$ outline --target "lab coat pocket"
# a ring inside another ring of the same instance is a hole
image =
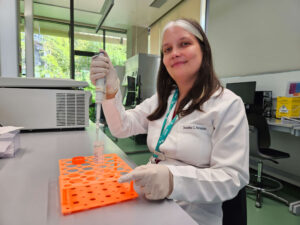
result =
[[[206,167],[210,164],[211,146],[211,138],[210,131],[209,127],[204,125],[198,124],[181,124],[178,127],[177,151],[177,156],[178,160],[180,160],[192,165],[199,167]]]

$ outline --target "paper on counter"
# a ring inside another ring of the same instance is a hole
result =
[[[22,129],[24,127],[18,127],[10,126],[6,126],[4,127],[0,127],[0,135],[8,133],[14,131]]]

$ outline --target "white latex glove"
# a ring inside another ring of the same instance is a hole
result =
[[[120,82],[118,78],[118,76],[110,60],[108,55],[103,49],[99,51],[104,53],[104,56],[101,56],[93,57],[91,62],[90,69],[90,79],[93,84],[96,85],[96,80],[99,79],[106,77],[106,93],[109,94],[113,94],[117,92],[119,88],[119,84]]]
[[[173,176],[169,169],[165,165],[151,164],[141,166],[137,167],[129,173],[120,177],[118,181],[121,183],[126,182],[130,182],[128,181],[135,180],[136,185],[141,187],[145,194],[146,199],[155,200],[163,199],[170,195],[173,189]]]

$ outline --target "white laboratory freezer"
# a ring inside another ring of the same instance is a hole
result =
[[[13,126],[24,127],[23,130],[58,129],[83,128],[89,126],[89,112],[90,92],[84,91],[83,87],[89,85],[85,82],[62,79],[52,79],[24,78],[0,78],[0,124],[4,126]]]

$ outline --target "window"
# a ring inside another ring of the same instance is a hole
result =
[[[76,26],[74,30],[74,34],[75,62],[75,79],[81,81],[85,81],[89,83],[89,86],[85,90],[92,92],[92,102],[95,103],[95,86],[91,84],[89,77],[90,73],[90,68],[91,56],[99,52],[100,49],[105,49],[107,51],[114,66],[119,65],[117,66],[124,65],[126,60],[126,50],[127,44],[126,37],[126,33],[122,33],[112,32],[105,31],[105,47],[104,45],[103,32],[101,29],[96,35],[95,30],[96,29],[86,28]],[[95,114],[93,106],[90,110],[90,118],[93,122],[95,119]]]
[[[75,64],[75,79],[81,81],[85,81],[89,83],[89,88],[86,89],[90,90],[93,94],[93,100],[94,98],[94,87],[91,83],[89,77],[90,72],[90,68],[91,56],[99,52],[99,49],[103,48],[103,36],[102,31],[100,31],[96,34],[94,29],[75,26],[74,30],[74,34]]]
[[[60,78],[70,78],[70,46],[68,34],[69,29],[68,25],[51,22],[40,21],[34,20],[34,48],[35,70],[35,77]]]
[[[70,47],[68,34],[69,26],[64,24],[34,20],[34,67],[35,77],[44,78],[70,78]],[[24,22],[22,18],[20,27],[21,53],[22,71],[22,75],[26,75],[25,52],[25,45]]]
[[[126,33],[119,33],[111,31],[106,31],[106,41],[105,48],[110,57],[111,60],[113,65],[116,66],[124,66],[127,58],[126,56],[127,48],[127,42]]]

